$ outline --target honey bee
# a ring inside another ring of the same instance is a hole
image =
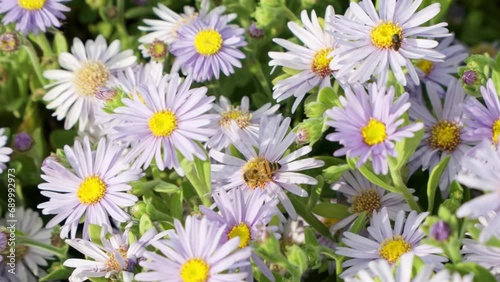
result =
[[[268,182],[272,180],[273,174],[279,170],[282,166],[277,162],[271,162],[261,157],[259,157],[253,161],[249,162],[246,166],[244,170],[243,177],[245,182],[253,189],[257,187],[263,188]]]
[[[394,34],[392,37],[392,45],[391,47],[396,51],[398,51],[401,46],[401,39],[399,35],[398,34]]]

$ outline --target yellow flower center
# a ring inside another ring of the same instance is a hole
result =
[[[239,236],[240,240],[239,248],[242,248],[247,247],[251,238],[251,233],[249,227],[244,223],[240,223],[239,225],[235,225],[228,234],[228,239],[231,239]]]
[[[250,188],[254,189],[258,187],[263,188],[271,181],[275,172],[282,166],[274,162],[270,162],[266,159],[262,157],[257,157],[252,160],[247,162],[243,169],[243,177],[245,181]]]
[[[18,0],[18,5],[24,9],[29,10],[39,10],[43,8],[46,2],[46,0]]]
[[[103,197],[105,196],[106,192],[106,184],[101,180],[99,176],[95,175],[96,176],[91,176],[86,178],[80,185],[77,191],[77,196],[81,203],[89,205],[94,204],[100,202]]]
[[[252,116],[248,111],[243,111],[236,108],[236,109],[228,111],[225,112],[221,114],[221,117],[218,123],[219,125],[227,128],[231,125],[231,121],[236,121],[235,122],[238,126],[238,127],[242,129],[247,127],[250,123]]]
[[[398,35],[401,39],[403,36],[402,31],[404,30],[397,24],[391,21],[383,22],[381,21],[378,26],[372,29],[370,33],[371,41],[373,45],[380,49],[387,49],[393,47],[393,36]]]
[[[222,47],[223,41],[221,34],[217,31],[213,30],[202,30],[196,35],[194,41],[194,45],[198,53],[204,56],[210,56],[215,54],[219,52]]]
[[[434,63],[430,61],[423,59],[416,62],[418,63],[415,64],[418,68],[422,70],[426,76],[431,72],[434,66]]]
[[[371,215],[374,210],[379,211],[381,207],[381,198],[379,194],[375,189],[370,189],[361,192],[357,195],[353,197],[351,207],[351,212],[356,213],[361,213],[366,211],[368,215]]]
[[[180,274],[181,278],[183,282],[204,282],[208,280],[209,276],[209,266],[203,259],[195,258],[186,261],[181,267]]]
[[[153,114],[153,115],[149,120],[149,127],[154,136],[159,137],[167,137],[171,135],[173,131],[177,128],[177,119],[175,115],[172,111],[168,110],[164,110]]]
[[[317,74],[323,78],[331,74],[333,72],[330,68],[330,63],[332,59],[331,57],[329,58],[328,56],[333,49],[331,48],[325,48],[325,49],[318,50],[314,56],[311,66],[311,71]]]
[[[380,257],[386,260],[392,264],[396,262],[400,257],[402,255],[410,251],[411,251],[411,245],[406,242],[401,236],[397,235],[390,239],[386,239],[381,245],[379,249],[379,253]]]
[[[149,50],[152,58],[157,59],[163,59],[165,56],[168,50],[168,47],[166,43],[157,39],[155,39],[151,44],[149,47]]]
[[[380,143],[384,141],[387,137],[386,128],[385,124],[375,119],[371,118],[370,119],[367,125],[362,128],[361,129],[361,133],[365,143],[370,146],[372,146]]]
[[[492,127],[492,140],[494,144],[498,144],[500,135],[500,119],[499,117],[494,123]]]
[[[128,263],[129,265],[127,258],[127,250],[125,249],[120,249],[118,250],[122,257],[125,261],[126,264],[124,268],[121,267],[115,257],[114,253],[110,254],[108,259],[106,263],[107,270],[110,271],[114,270],[119,271],[123,270],[124,269],[128,269]]]
[[[110,73],[106,66],[100,62],[86,62],[80,69],[75,72],[74,81],[74,85],[78,94],[85,96],[93,96],[99,89],[101,87],[105,86],[105,83],[109,80]]]
[[[437,149],[448,152],[453,152],[460,143],[460,128],[456,122],[451,122],[444,120],[442,120],[433,125],[431,129],[430,138],[430,145],[433,149]]]

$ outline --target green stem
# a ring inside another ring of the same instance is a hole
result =
[[[51,253],[55,255],[61,259],[63,259],[66,257],[66,253],[67,249],[65,248],[58,248],[54,246],[42,243],[36,240],[31,239],[23,236],[20,236],[18,242],[15,242],[19,245],[24,245],[26,246],[38,248],[46,251]]]
[[[401,193],[408,204],[412,210],[416,210],[417,212],[421,212],[421,208],[415,200],[412,194],[404,182],[398,169],[393,169],[390,165],[391,169],[390,169],[392,179],[394,184],[394,187]]]
[[[336,281],[339,282],[344,281],[340,278],[340,274],[343,272],[342,265],[343,259],[336,259]]]
[[[186,176],[194,188],[199,197],[204,205],[208,207],[212,204],[210,194],[210,187],[204,187],[206,186],[203,182],[203,181],[199,179],[198,175],[195,169],[194,170],[194,165],[191,164],[191,166],[189,169],[186,164],[182,166]]]
[[[299,20],[295,14],[287,7],[286,6],[282,6],[280,9],[284,14],[290,21],[298,22]]]
[[[117,6],[118,16],[117,14],[118,23],[117,28],[119,33],[128,37],[128,34],[125,23],[125,0],[117,0]]]
[[[47,84],[47,80],[43,77],[43,73],[41,65],[38,56],[35,51],[32,44],[28,41],[27,44],[23,46],[28,54],[29,57],[31,61],[37,77],[42,86]]]
[[[263,89],[266,94],[270,99],[270,101],[273,101],[271,87],[263,71],[262,66],[258,59],[257,60],[256,51],[257,48],[253,48],[252,53],[252,63],[256,64],[256,69],[255,73],[254,73]]]
[[[44,33],[38,34],[40,35],[35,36],[32,34],[29,35],[29,39],[35,42],[42,50],[44,55],[47,56],[53,55],[53,51],[51,46]]]

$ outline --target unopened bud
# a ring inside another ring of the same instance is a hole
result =
[[[434,224],[431,228],[430,232],[430,236],[436,240],[442,242],[447,241],[450,236],[452,231],[451,226],[447,223],[443,221],[438,221],[438,222]]]
[[[21,132],[14,136],[14,148],[19,151],[22,152],[28,151],[32,146],[33,144],[33,139],[28,133],[24,132]]]
[[[8,53],[13,52],[18,50],[20,46],[20,42],[19,38],[16,33],[12,32],[6,32],[1,35],[0,36],[0,50]]]
[[[264,29],[262,29],[258,28],[256,22],[253,22],[249,28],[248,31],[249,35],[254,38],[260,38],[264,37],[265,33]]]
[[[157,39],[155,39],[149,46],[149,51],[152,58],[157,61],[160,61],[165,59],[168,51],[168,45],[164,42]]]
[[[469,85],[473,85],[476,83],[477,79],[477,74],[476,72],[472,70],[467,70],[469,71],[465,71],[461,78],[461,79],[465,84]]]

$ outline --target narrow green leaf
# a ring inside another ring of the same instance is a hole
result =
[[[39,279],[40,282],[51,281],[67,281],[73,270],[73,269],[66,268],[66,267],[59,263],[54,263],[49,270],[47,275],[44,276]]]
[[[320,216],[328,218],[342,219],[347,217],[348,216],[352,214],[348,211],[349,207],[345,205],[334,203],[322,202],[324,203],[320,203],[313,208],[312,212]]]
[[[93,224],[89,224],[89,231],[88,229],[90,239],[92,242],[97,244],[102,245],[101,239],[101,235],[102,227],[98,225]]]
[[[389,182],[383,180],[364,164],[364,165],[358,168],[358,169],[363,175],[367,179],[374,184],[391,192],[399,193],[399,192],[396,188],[386,182]],[[356,167],[356,162],[353,158],[348,158],[348,164],[352,167]]]
[[[439,184],[440,179],[446,168],[449,162],[451,156],[447,156],[441,160],[432,171],[430,175],[427,187],[428,205],[428,211],[432,212],[433,211],[435,196],[436,191]]]
[[[307,210],[304,204],[300,199],[300,198],[294,195],[289,195],[289,197],[297,213],[308,223],[317,231],[324,236],[329,238],[331,236],[329,231],[327,227],[315,216],[310,212],[312,211]]]
[[[399,171],[399,169],[400,169],[405,165],[416,150],[422,139],[425,131],[423,127],[422,129],[414,133],[416,134],[411,138],[406,138],[396,144],[396,150],[398,153],[396,165]]]
[[[183,199],[182,190],[179,191],[179,192],[172,195],[170,205],[170,209],[172,217],[182,220],[183,210]]]
[[[148,231],[149,229],[153,227],[153,224],[150,218],[147,214],[143,214],[141,218],[140,217],[139,227],[139,231],[141,235],[142,235]]]

